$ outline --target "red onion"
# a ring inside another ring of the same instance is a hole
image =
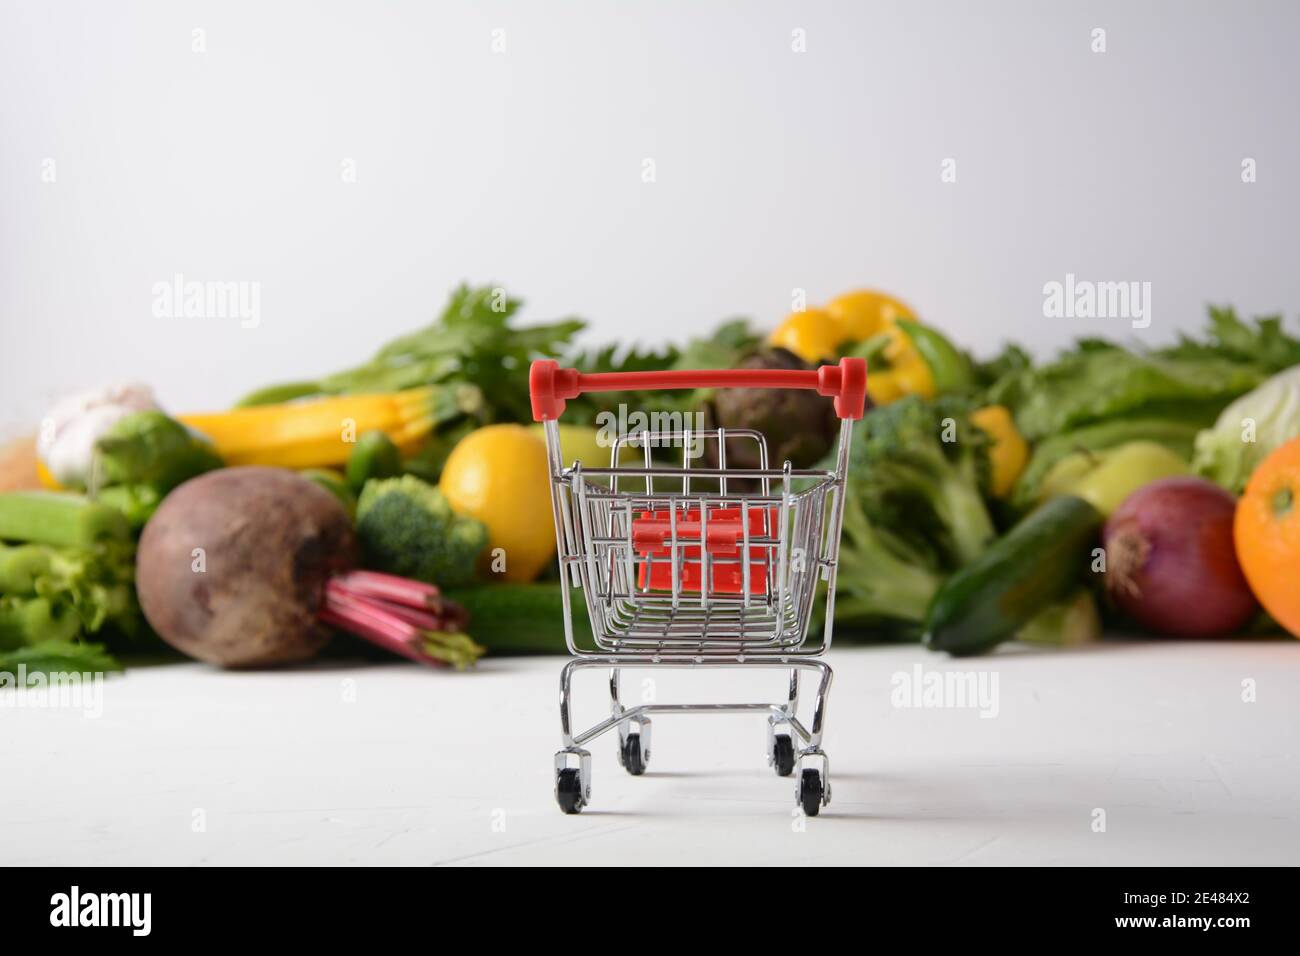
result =
[[[1205,479],[1179,476],[1157,480],[1133,492],[1110,517],[1104,529],[1107,592],[1117,606],[1150,631],[1164,635],[1184,637],[1226,636],[1240,629],[1258,612],[1258,606],[1238,564],[1233,541],[1234,497]]]

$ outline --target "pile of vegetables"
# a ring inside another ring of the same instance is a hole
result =
[[[528,403],[527,366],[548,356],[590,372],[716,367],[805,368],[849,354],[867,359],[870,409],[854,433],[838,574],[837,635],[858,640],[915,640],[952,655],[984,652],[1009,639],[1060,647],[1095,639],[1104,629],[1201,638],[1282,628],[1300,635],[1300,606],[1290,594],[1300,560],[1300,342],[1274,317],[1242,322],[1230,309],[1211,309],[1207,332],[1155,350],[1089,338],[1042,363],[1014,344],[984,361],[969,355],[898,299],[876,291],[856,291],[790,315],[767,334],[736,318],[681,346],[580,348],[581,319],[520,324],[520,303],[498,287],[461,286],[432,324],[391,341],[352,369],[259,389],[224,411],[169,414],[142,385],[100,389],[71,396],[50,409],[35,450],[45,491],[0,492],[0,668],[113,670],[117,656],[171,649],[223,667],[287,665],[362,646],[330,639],[342,631],[418,663],[466,667],[482,653],[552,652],[564,649],[545,450]],[[765,433],[773,459],[806,468],[826,463],[839,428],[828,403],[809,391],[594,393],[570,401],[560,436],[564,458],[603,467],[611,454],[590,424],[619,407],[700,415],[707,427],[754,428]],[[755,466],[753,442],[734,441],[726,450],[730,466]]]
[[[869,393],[876,405],[856,431],[841,551],[836,617],[837,633],[878,639],[921,637],[929,647],[955,654],[980,653],[1012,638],[1060,646],[1097,638],[1105,627],[1172,636],[1221,636],[1268,627],[1239,560],[1240,530],[1234,545],[1235,494],[1276,447],[1300,432],[1300,341],[1288,335],[1277,317],[1244,322],[1229,309],[1211,309],[1207,335],[1150,351],[1090,338],[1041,365],[1014,344],[984,363],[967,356],[895,298],[865,291],[839,297],[826,306],[791,315],[769,337],[812,363],[854,353],[869,358]],[[1295,547],[1287,560],[1300,572]]]
[[[1164,636],[1219,637],[1271,628],[1259,605],[1272,614],[1277,604],[1244,574],[1245,552],[1235,495],[1281,444],[1300,433],[1300,406],[1294,391],[1300,360],[1300,341],[1287,335],[1275,316],[1244,323],[1229,309],[1211,309],[1209,330],[1203,341],[1186,337],[1170,348],[1143,351],[1097,340],[1084,340],[1052,362],[1035,367],[1013,346],[987,367],[981,399],[1005,404],[1032,451],[1011,490],[1003,516],[1018,520],[991,549],[947,579],[928,610],[925,640],[932,647],[954,653],[977,653],[1013,636],[1044,643],[1055,629],[1058,644],[1098,637],[1103,626]],[[1300,569],[1300,549],[1293,547],[1283,562]],[[1286,536],[1276,522],[1263,534]],[[1095,600],[1099,614],[1078,611]],[[1272,515],[1279,523],[1287,518],[1281,509]]]

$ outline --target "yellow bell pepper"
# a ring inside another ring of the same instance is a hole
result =
[[[970,420],[993,440],[989,453],[992,470],[992,492],[995,497],[1004,498],[1009,494],[1026,466],[1029,456],[1029,446],[1015,427],[1010,411],[1003,405],[990,405],[971,413]]]
[[[899,325],[891,321],[881,334],[886,336],[887,340],[882,352],[884,359],[889,363],[887,368],[871,372],[867,378],[868,394],[874,404],[880,405],[889,403],[907,395],[915,394],[931,399],[936,393],[935,379],[929,365],[915,348],[911,338]]]
[[[854,341],[862,341],[882,333],[899,317],[914,317],[915,311],[899,300],[875,290],[858,290],[840,295],[827,304],[826,312],[840,323],[848,338]]]
[[[849,338],[844,329],[827,311],[815,308],[792,313],[769,335],[768,343],[789,350],[806,362],[816,364],[835,357],[841,344]]]
[[[867,389],[872,402],[879,406],[913,394],[932,399],[938,392],[957,391],[971,384],[970,360],[938,332],[919,323],[910,307],[899,300],[875,290],[858,290],[835,297],[824,309],[816,308],[790,314],[769,336],[769,344],[786,348],[813,365],[839,355],[845,345],[885,339],[879,353],[886,367],[874,369],[868,376]]]

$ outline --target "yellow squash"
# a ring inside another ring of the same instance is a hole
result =
[[[178,420],[209,438],[227,465],[264,465],[293,468],[332,466],[345,463],[358,437],[371,430],[384,431],[402,450],[409,450],[433,430],[434,416],[431,404],[434,390],[428,386],[393,393],[334,397],[240,408],[222,412],[180,415]]]

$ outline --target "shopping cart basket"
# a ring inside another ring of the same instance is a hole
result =
[[[587,647],[576,643],[569,586],[562,586],[566,641],[573,658],[563,667],[560,684],[562,748],[555,756],[556,798],[565,813],[577,813],[591,800],[591,757],[584,744],[617,728],[620,762],[633,776],[643,773],[650,756],[652,713],[759,713],[767,716],[768,760],[780,777],[797,773],[796,801],[810,817],[831,801],[829,762],[821,746],[832,671],[819,657],[831,646],[836,570],[853,421],[863,416],[867,368],[863,359],[847,358],[816,370],[720,370],[583,374],[546,359],[534,362],[529,373],[533,418],[544,423],[561,578],[584,591],[593,638]],[[749,429],[647,429],[621,434],[613,441],[608,469],[563,462],[558,423],[567,401],[583,393],[685,388],[805,388],[831,398],[841,423],[834,471],[770,467],[764,435]],[[620,700],[620,669],[627,668],[788,668],[788,694],[778,703],[640,704],[626,707]],[[571,722],[571,683],[577,669],[610,668],[611,716],[576,734]],[[799,719],[800,674],[811,670],[819,680],[809,725]],[[756,443],[758,468],[727,468],[727,452],[737,442]],[[820,636],[809,640],[811,613],[824,580],[825,610]],[[655,449],[681,444],[681,467],[656,464]],[[715,442],[708,467],[694,467],[705,442]],[[637,451],[637,465],[624,464],[628,447]]]

